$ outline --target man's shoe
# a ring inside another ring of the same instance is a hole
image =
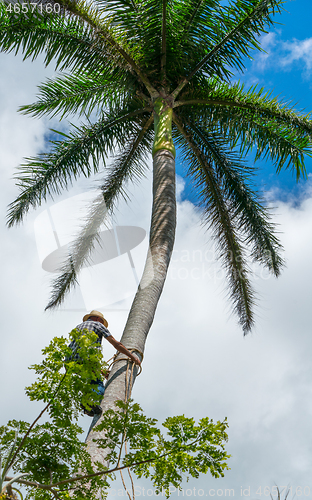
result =
[[[94,415],[100,415],[102,413],[102,409],[101,406],[97,405],[93,406],[91,409],[94,413]]]
[[[90,408],[90,410],[88,410],[84,407],[81,405],[84,412],[84,414],[89,415],[87,416],[93,417],[95,415],[100,415],[102,412],[102,408],[98,405],[96,405]]]

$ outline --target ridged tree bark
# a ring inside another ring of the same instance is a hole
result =
[[[146,339],[152,324],[157,306],[165,281],[174,244],[176,223],[175,157],[175,152],[171,136],[172,108],[168,106],[166,102],[159,100],[155,103],[154,114],[155,138],[153,152],[153,198],[149,245],[148,253],[142,277],[130,311],[121,341],[128,349],[133,349],[135,354],[141,359],[140,353],[144,353]],[[127,390],[126,383],[126,372],[127,362],[124,355],[119,354],[117,358],[123,358],[114,363],[106,386],[105,395],[102,405],[103,413],[114,406],[116,400],[125,400]],[[94,462],[106,463],[107,451],[97,447],[93,439],[101,437],[101,433],[97,433],[91,430],[87,438],[88,450]],[[100,422],[99,417],[94,417],[91,427]],[[136,366],[132,382],[134,382],[137,372]]]

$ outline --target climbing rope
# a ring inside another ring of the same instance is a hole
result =
[[[125,358],[118,358],[118,352],[113,357],[109,359],[107,363],[108,363],[112,360],[108,367],[107,372],[109,375],[110,370],[114,363],[120,361],[125,360],[127,361],[126,376],[126,382],[125,403],[127,402],[131,395],[132,390],[133,376],[135,364],[129,357]],[[123,486],[130,500],[135,500],[135,495],[133,479],[129,467],[127,469],[129,477],[131,482],[132,492],[132,498],[126,486],[123,475],[121,470],[119,471],[121,476]],[[125,452],[127,455],[127,442],[125,436],[126,431],[124,431],[122,442],[117,465],[118,466],[122,451],[123,443],[125,447]],[[128,352],[134,352],[139,353],[143,361],[144,356],[142,352],[135,348],[130,348]],[[139,371],[137,374],[137,376],[141,374],[142,370],[141,364],[139,367]],[[132,362],[131,371],[129,380],[129,367],[131,361]]]
[[[117,362],[124,360],[129,362],[131,361],[129,357],[120,358],[120,356],[118,359],[119,353],[115,353],[106,363],[108,364],[108,368],[106,370],[107,374],[109,374],[114,363]],[[128,348],[129,352],[134,352],[138,353],[141,357],[142,358],[141,361],[142,362],[144,357],[143,353],[139,350],[135,348]],[[142,370],[142,366],[140,364],[139,368],[139,372],[138,370],[137,376],[141,374]],[[129,365],[130,364],[127,364],[127,370]],[[133,364],[133,368],[134,366],[134,362],[132,362]]]

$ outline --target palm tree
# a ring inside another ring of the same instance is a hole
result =
[[[2,51],[21,51],[26,59],[45,52],[45,64],[55,63],[60,74],[41,85],[37,102],[20,108],[24,113],[39,117],[44,115],[65,117],[74,113],[87,116],[87,121],[51,144],[50,150],[26,161],[19,170],[17,179],[21,192],[9,208],[8,225],[12,226],[22,221],[30,207],[37,207],[50,195],[58,194],[80,175],[88,176],[104,171],[101,195],[91,207],[88,220],[53,286],[52,297],[47,307],[56,307],[75,283],[80,269],[92,250],[106,210],[113,211],[118,199],[124,195],[128,181],[138,181],[145,172],[147,154],[153,155],[153,200],[149,250],[144,271],[125,326],[122,342],[141,356],[164,284],[174,243],[176,220],[175,174],[175,142],[180,157],[187,162],[189,179],[197,193],[204,220],[218,243],[220,258],[226,268],[234,308],[245,334],[251,329],[253,322],[253,294],[248,277],[247,256],[259,262],[278,277],[283,263],[279,253],[281,248],[268,212],[259,196],[249,185],[256,170],[246,163],[246,156],[253,147],[256,159],[267,159],[278,172],[284,167],[293,169],[298,179],[305,176],[304,155],[311,155],[311,139],[312,123],[308,117],[264,90],[254,87],[247,89],[239,82],[231,83],[231,77],[244,69],[244,60],[254,50],[261,50],[259,38],[273,23],[272,17],[281,11],[282,0],[143,0],[61,0],[33,10],[32,3],[23,11],[1,2],[0,26]],[[113,405],[116,399],[124,399],[126,362],[122,359],[112,370],[104,402],[104,409]],[[89,450],[94,461],[104,462],[106,454],[89,439]],[[113,155],[115,160],[106,168],[106,160]],[[97,121],[90,121],[96,113]]]

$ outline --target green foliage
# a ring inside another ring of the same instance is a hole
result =
[[[254,169],[245,165],[238,154],[227,149],[223,137],[216,133],[210,132],[209,137],[203,128],[189,118],[185,119],[183,125],[176,115],[175,121],[177,126],[183,134],[182,138],[174,134],[181,149],[182,155],[187,162],[189,176],[192,180],[198,194],[198,206],[202,207],[204,221],[210,226],[218,244],[219,257],[223,263],[227,273],[234,307],[240,319],[241,324],[245,333],[250,329],[252,322],[252,304],[253,294],[249,280],[246,262],[246,251],[249,246],[251,258],[259,262],[278,277],[284,260],[280,257],[281,246],[274,233],[274,228],[269,219],[269,211],[262,205],[260,196],[246,183],[254,173]]]
[[[228,438],[226,432],[228,426],[226,421],[214,423],[208,418],[202,418],[196,426],[194,418],[188,418],[183,415],[168,417],[162,425],[167,430],[167,438],[157,426],[157,420],[145,416],[140,406],[131,400],[126,403],[121,401],[117,402],[117,410],[108,410],[105,414],[101,423],[95,428],[96,432],[105,430],[105,438],[97,440],[100,447],[107,448],[113,441],[114,447],[107,458],[113,463],[117,463],[124,443],[126,440],[130,450],[124,456],[120,464],[130,466],[138,478],[143,476],[151,479],[157,492],[165,491],[168,499],[170,485],[180,488],[183,479],[191,477],[198,478],[200,473],[210,472],[213,477],[217,478],[224,475],[224,470],[228,469],[226,461],[229,457],[225,451],[224,444]]]
[[[100,399],[90,382],[98,377],[105,367],[97,341],[97,336],[94,332],[72,330],[69,338],[76,343],[78,359],[74,360],[72,348],[68,346],[68,339],[55,337],[43,351],[44,358],[41,363],[30,366],[38,376],[36,381],[25,390],[31,401],[44,401],[49,419],[43,423],[37,423],[38,417],[31,426],[28,422],[12,420],[5,426],[0,427],[0,446],[3,457],[2,489],[9,483],[4,481],[11,467],[15,475],[11,482],[22,482],[27,490],[26,499],[39,500],[57,498],[66,500],[70,497],[79,500],[83,498],[95,499],[98,489],[107,490],[110,480],[114,479],[114,472],[121,468],[130,467],[139,478],[143,476],[151,479],[157,491],[165,490],[168,498],[170,484],[179,487],[185,475],[197,478],[199,474],[210,472],[213,477],[223,476],[228,456],[223,446],[227,439],[227,421],[214,423],[207,418],[202,418],[196,426],[194,419],[181,416],[167,418],[163,425],[167,436],[157,427],[157,420],[146,416],[139,405],[131,400],[125,402],[117,401],[115,409],[108,410],[95,430],[101,431],[102,438],[97,440],[97,446],[110,449],[106,460],[110,463],[109,471],[100,463],[95,471],[85,445],[81,440],[82,429],[77,423],[82,404],[88,406],[98,403]]]
[[[284,167],[292,169],[297,179],[306,175],[304,164],[304,154],[311,155],[311,142],[310,138],[312,129],[311,113],[298,113],[291,102],[284,102],[265,89],[258,86],[247,88],[239,82],[230,86],[221,82],[217,79],[211,78],[194,91],[186,88],[177,104],[181,103],[177,110],[182,121],[190,121],[202,127],[209,141],[210,134],[221,134],[231,148],[237,148],[243,157],[253,148],[255,152],[255,161],[262,159],[270,160],[278,172]]]
[[[84,430],[76,423],[81,412],[81,403],[86,407],[98,404],[101,398],[94,390],[95,386],[90,384],[91,381],[101,376],[101,371],[106,365],[103,360],[95,332],[73,330],[70,334],[70,340],[75,341],[78,347],[80,361],[69,360],[73,353],[68,344],[68,339],[55,337],[47,347],[43,349],[44,361],[30,367],[38,376],[37,380],[30,386],[26,388],[26,393],[31,401],[42,401],[48,404],[47,411],[50,420],[42,424],[36,424],[30,429],[30,424],[26,422],[9,421],[7,425],[0,428],[0,441],[1,447],[6,454],[16,439],[17,448],[21,445],[25,433],[30,432],[20,448],[12,466],[13,472],[27,473],[27,480],[36,482],[40,484],[48,484],[66,479],[79,471],[88,474],[92,469],[90,458],[80,437]],[[27,498],[47,498],[47,491],[42,491],[35,488],[30,488]],[[105,481],[98,479],[105,487]]]
[[[7,448],[4,456],[0,448],[0,500],[6,500],[6,489],[8,485],[12,488],[11,484],[23,476],[28,474],[18,474],[13,478],[9,482],[5,479],[10,470],[11,466],[10,464],[17,446],[17,442],[18,432],[16,431],[14,435],[14,439],[10,447]],[[15,490],[20,496],[22,499],[22,496],[19,490],[15,488]]]
[[[131,94],[133,83],[130,78],[125,73],[115,69],[107,62],[105,74],[81,69],[78,74],[73,74],[64,72],[59,76],[54,79],[48,79],[47,82],[38,87],[40,91],[38,101],[30,105],[22,106],[19,110],[26,114],[38,117],[45,115],[53,116],[60,113],[62,119],[69,114],[76,114],[80,115],[85,114],[89,117],[93,110],[99,111],[112,103],[116,106],[126,101]],[[114,88],[111,86],[114,81]],[[118,87],[118,95],[116,92]]]
[[[88,124],[74,127],[74,131],[69,135],[59,132],[65,139],[51,142],[54,148],[48,153],[42,153],[39,157],[28,158],[26,163],[19,168],[19,173],[16,177],[18,184],[23,187],[23,191],[14,202],[10,204],[8,218],[9,227],[15,222],[20,222],[31,206],[36,207],[50,195],[58,194],[72,183],[73,178],[83,175],[88,178],[94,173],[98,172],[101,161],[105,161],[106,157],[114,151],[117,146],[121,147],[128,136],[129,124],[135,122],[137,117],[146,111],[140,107],[142,103],[139,99],[135,99],[123,108],[102,114],[101,119],[95,124]],[[140,125],[140,119],[137,124]]]
[[[102,356],[96,333],[85,330],[81,331],[74,329],[70,334],[70,340],[76,343],[77,347],[77,353],[80,359],[76,362],[73,358],[73,351],[68,345],[68,340],[63,337],[55,337],[47,347],[43,349],[44,360],[39,364],[32,365],[30,368],[39,376],[37,381],[30,386],[26,388],[26,393],[31,400],[51,402],[48,412],[53,419],[72,420],[73,416],[77,420],[80,409],[80,404],[90,406],[97,403],[100,399],[95,393],[90,385],[90,381],[101,377],[101,370],[105,365]],[[67,427],[67,420],[62,424]]]

